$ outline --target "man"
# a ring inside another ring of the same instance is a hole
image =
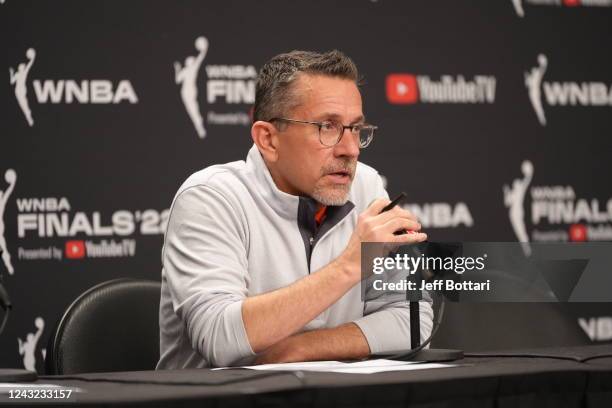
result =
[[[361,297],[360,242],[418,243],[426,238],[413,214],[398,207],[384,213],[379,213],[389,202],[380,177],[375,170],[356,161],[361,149],[372,140],[375,127],[365,124],[360,93],[357,86],[358,73],[353,61],[339,51],[324,53],[294,51],[276,56],[262,67],[258,80],[251,133],[254,143],[247,156],[247,160],[209,167],[190,176],[179,190],[173,202],[163,249],[162,294],[160,309],[161,355],[157,368],[185,368],[315,360],[359,359],[372,354],[405,349],[410,343],[409,313],[407,302],[364,302]],[[428,337],[432,324],[432,309],[426,302],[422,308],[422,338]],[[393,235],[397,230],[410,230],[411,234]]]

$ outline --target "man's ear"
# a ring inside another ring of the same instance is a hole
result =
[[[260,121],[256,121],[252,126],[251,131],[251,135],[254,142],[257,146],[260,152],[266,161],[267,162],[275,162],[278,158],[278,133],[275,127],[270,122]]]

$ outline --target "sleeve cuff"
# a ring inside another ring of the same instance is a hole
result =
[[[255,355],[250,345],[242,317],[242,307],[243,301],[231,303],[226,309],[226,317],[232,324],[232,330],[234,337],[233,341],[235,345],[236,362]]]
[[[371,354],[380,354],[388,352],[395,351],[409,347],[410,343],[402,344],[405,337],[399,327],[392,327],[397,325],[394,321],[394,315],[384,316],[390,314],[386,309],[363,317],[353,322],[360,328],[368,343]],[[381,338],[384,335],[385,339]],[[392,346],[397,345],[396,348]]]
[[[354,321],[362,331],[368,343],[371,354],[394,354],[410,350],[410,326],[408,312],[407,308],[390,308],[377,311]],[[420,322],[420,333],[421,341],[428,338],[431,333],[433,322],[433,310],[428,302],[421,301]]]

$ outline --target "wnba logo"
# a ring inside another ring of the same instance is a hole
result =
[[[124,101],[134,104],[138,102],[138,98],[129,80],[120,80],[116,86],[111,80],[52,80],[48,79],[42,80],[35,79],[32,83],[35,93],[36,99],[39,104],[51,103],[52,104],[70,103],[89,104],[117,104]],[[14,86],[15,96],[29,126],[33,127],[34,121],[27,94],[27,79],[37,55],[35,49],[29,48],[26,52],[26,62],[18,64],[17,69],[9,68],[10,74],[10,84]]]
[[[195,47],[198,52],[197,56],[189,56],[185,59],[185,63],[182,65],[178,62],[174,62],[175,79],[175,83],[181,86],[180,94],[188,114],[194,126],[199,137],[203,139],[206,135],[206,131],[204,127],[204,121],[201,114],[198,99],[197,79],[201,65],[207,53],[209,44],[207,39],[202,36],[195,39]]]
[[[537,60],[539,64],[524,73],[525,83],[530,101],[540,124],[545,127],[547,122],[543,105],[543,101],[550,107],[560,106],[563,107],[567,106],[571,107],[578,106],[593,107],[612,106],[612,85],[601,82],[576,82],[572,81],[558,82],[548,82],[542,81],[548,67],[548,60],[545,54],[539,54]]]
[[[253,105],[255,98],[255,81],[258,73],[253,65],[205,65],[206,78],[206,103],[211,106],[221,103],[227,106],[238,105]],[[198,54],[185,57],[184,63],[174,62],[174,73],[175,83],[180,86],[181,99],[199,138],[202,139],[206,137],[207,131],[204,125],[204,120],[198,96],[198,78],[203,62],[207,55],[209,48],[209,42],[206,37],[201,36],[195,39],[194,46]],[[226,125],[240,125],[247,126],[251,123],[248,108],[237,112],[215,112],[210,110],[206,111],[206,120],[207,124]]]
[[[15,187],[17,175],[14,169],[8,169],[5,173],[4,178],[8,185],[8,186],[4,191],[0,191],[0,250],[2,253],[2,259],[5,267],[10,274],[15,273],[11,261],[10,253],[8,251],[7,245],[4,234],[5,230],[4,219],[4,214],[8,200]]]

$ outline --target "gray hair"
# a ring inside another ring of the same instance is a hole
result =
[[[357,84],[359,80],[358,70],[354,62],[342,52],[337,50],[321,53],[296,50],[275,56],[261,68],[257,80],[255,102],[253,112],[253,121],[264,120],[269,120],[276,117],[282,117],[301,103],[299,96],[294,94],[292,85],[297,79],[300,73],[328,76],[351,80]]]

